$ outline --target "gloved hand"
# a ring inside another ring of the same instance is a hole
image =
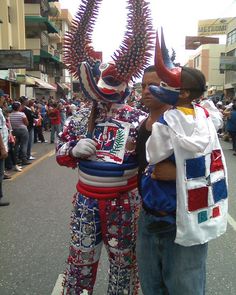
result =
[[[82,158],[86,158],[96,153],[96,142],[93,140],[89,138],[83,138],[85,139],[80,139],[71,152],[74,157]]]

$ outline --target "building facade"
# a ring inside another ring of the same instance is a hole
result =
[[[224,72],[224,76],[225,78],[224,82],[225,96],[231,99],[236,96],[236,18],[233,18],[231,22],[228,24],[226,41],[225,54],[221,59],[221,67]]]
[[[69,29],[72,20],[71,16],[67,10],[61,10],[59,0],[5,0],[0,2],[0,59],[6,52],[10,55],[10,59],[13,60],[15,55],[23,52],[32,55],[32,65],[27,67],[17,68],[12,69],[5,66],[0,69],[0,87],[13,98],[15,99],[22,95],[39,99],[43,97],[47,98],[51,97],[58,98],[64,97],[70,94],[71,78],[70,74],[66,71],[62,56],[63,38],[64,32]],[[15,68],[17,63],[12,63]]]
[[[24,7],[24,0],[5,0],[0,2],[0,53],[2,54],[12,50],[12,59],[14,50],[25,50],[25,36]],[[17,79],[17,75],[25,75],[25,69],[20,69],[2,68],[1,66],[0,73],[0,88],[2,89],[13,98],[16,98],[25,93],[25,86],[18,83]],[[4,55],[1,57],[4,58]]]

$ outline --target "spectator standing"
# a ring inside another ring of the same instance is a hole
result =
[[[48,114],[50,120],[51,126],[50,143],[54,143],[55,137],[55,132],[58,138],[58,136],[59,136],[61,124],[60,109],[59,111],[58,104],[55,102],[52,103],[52,108],[49,109]]]
[[[16,137],[15,150],[15,155],[17,160],[20,161],[22,165],[27,165],[31,164],[27,159],[27,149],[29,137],[29,133],[27,128],[28,124],[28,120],[25,114],[26,113],[24,113],[20,111],[21,106],[21,102],[15,101],[12,105],[12,111],[9,116],[11,125],[12,127],[12,134]]]
[[[39,104],[38,104],[35,109],[35,113],[37,117],[37,119],[35,119],[35,125],[34,129],[35,129],[34,137],[34,141],[35,143],[39,141],[39,142],[44,143],[48,142],[45,140],[43,132],[43,119],[41,115],[41,107],[43,107]]]
[[[5,168],[8,170],[13,170],[19,172],[23,171],[22,170],[22,167],[18,165],[17,164],[16,154],[15,151],[16,139],[12,132],[12,128],[9,116],[9,110],[5,110],[5,113],[6,125],[8,129],[8,135],[9,133],[8,140],[8,156],[5,161]]]
[[[5,158],[7,158],[8,152],[8,130],[6,125],[6,121],[2,111],[3,103],[4,105],[5,98],[3,90],[0,89],[0,206],[7,206],[10,204],[8,200],[6,200],[3,194],[2,185],[4,174],[5,162]]]
[[[225,116],[227,120],[226,121],[226,130],[229,134],[232,140],[232,143],[233,155],[236,156],[236,98],[233,99],[233,100],[231,109],[228,109],[224,111],[224,116]]]
[[[34,137],[34,121],[36,118],[36,116],[34,112],[34,108],[33,103],[34,105],[34,101],[33,99],[29,100],[27,97],[23,96],[20,97],[21,107],[21,111],[24,112],[28,120],[28,125],[27,127],[29,135],[28,143],[27,148],[27,159],[29,160],[33,160],[36,158],[31,155],[32,146]]]
[[[65,100],[61,99],[60,100],[60,101],[58,105],[59,110],[60,112],[61,122],[60,127],[60,131],[62,131],[66,120],[66,111],[65,102],[66,104]]]
[[[42,98],[41,107],[41,115],[43,120],[43,124],[42,126],[45,131],[49,129],[49,124],[48,111],[48,107],[47,102],[43,99]]]

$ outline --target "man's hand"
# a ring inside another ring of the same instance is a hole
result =
[[[81,158],[87,158],[90,156],[95,154],[96,152],[96,142],[93,140],[89,138],[83,138],[85,139],[80,139],[78,143],[76,145],[72,150],[71,152],[74,157]]]
[[[176,180],[176,167],[173,162],[166,160],[155,165],[154,169],[151,175],[151,178],[157,180],[167,181]]]

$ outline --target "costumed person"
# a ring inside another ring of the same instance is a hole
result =
[[[190,294],[197,295],[205,295],[206,265],[208,241],[216,238],[225,233],[227,226],[227,212],[228,208],[227,189],[227,170],[224,155],[218,139],[216,128],[207,110],[193,101],[198,98],[204,93],[206,81],[202,72],[196,69],[185,67],[175,67],[169,57],[162,32],[160,45],[157,33],[155,63],[157,75],[162,79],[160,86],[153,85],[149,87],[151,93],[160,101],[174,106],[163,114],[152,126],[152,132],[146,144],[146,154],[149,165],[142,177],[141,192],[143,200],[143,209],[139,218],[138,229],[137,254],[139,273],[142,290],[145,295],[163,294],[176,295]],[[176,164],[176,181],[158,181],[158,164],[168,160]],[[220,126],[218,113],[214,121],[219,129]],[[212,117],[215,112],[211,112]]]
[[[141,203],[137,188],[137,161],[135,151],[138,125],[146,114],[123,103],[130,93],[128,83],[140,75],[150,58],[150,51],[153,47],[153,31],[151,23],[150,12],[147,2],[139,0],[128,0],[128,20],[127,31],[121,47],[115,52],[111,62],[102,65],[99,53],[95,52],[91,45],[91,35],[101,1],[83,1],[73,22],[72,30],[65,37],[65,50],[64,58],[70,72],[79,80],[85,98],[91,102],[90,106],[81,108],[66,122],[57,146],[57,162],[61,165],[78,169],[78,177],[77,190],[73,202],[74,208],[71,219],[71,243],[67,269],[65,274],[63,294],[92,294],[96,278],[98,264],[103,243],[108,253],[109,263],[109,278],[107,294],[138,294],[138,286],[137,267],[135,251],[136,241],[137,219]]]

